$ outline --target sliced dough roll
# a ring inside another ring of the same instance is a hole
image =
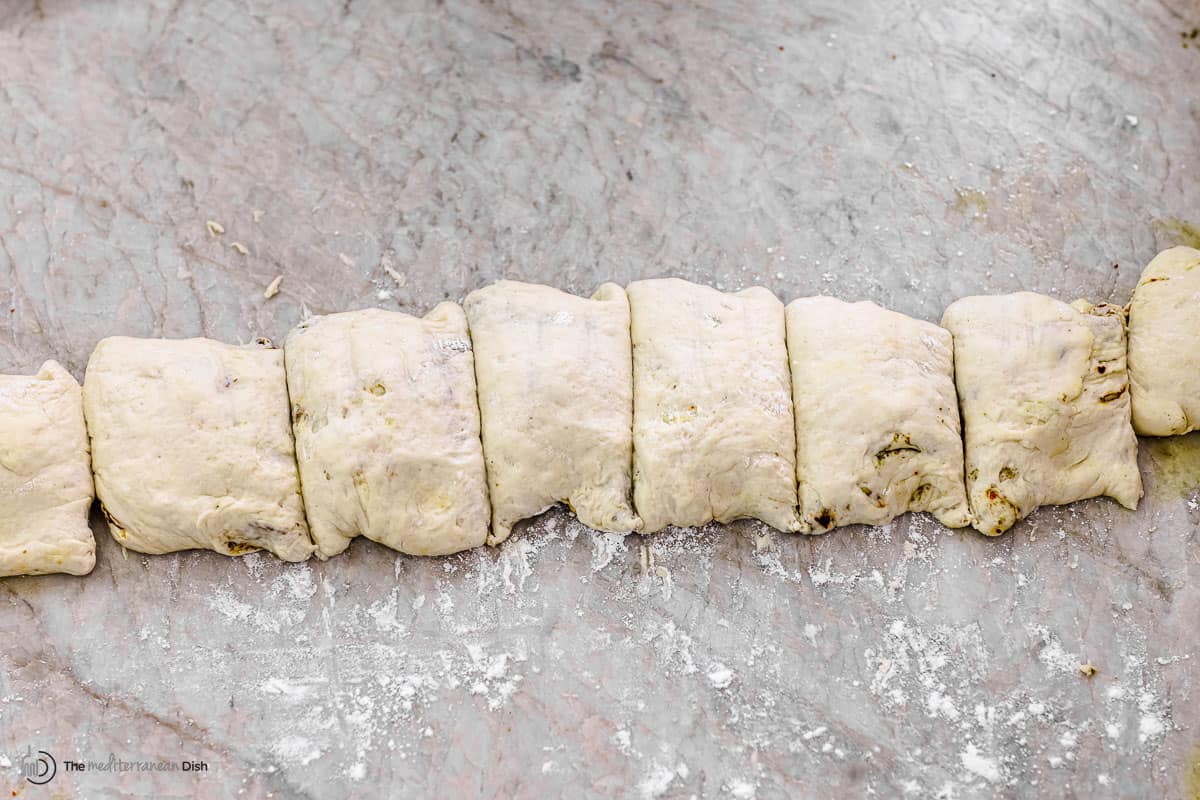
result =
[[[509,281],[504,281],[471,293],[464,302],[474,348],[484,450],[493,515],[491,545],[506,540],[515,522],[541,513],[558,502],[565,502],[586,526],[605,531],[626,532],[640,529],[640,521],[631,507],[632,431],[632,371],[629,306],[625,291],[614,283],[603,284],[589,300],[550,287]]]
[[[87,368],[83,390],[84,408],[91,440],[96,489],[116,540],[129,549],[154,554],[205,548],[231,556],[264,549],[287,561],[304,561],[313,551],[300,495],[289,416],[282,352],[265,341],[242,347],[201,338],[176,340],[111,337],[98,343]]]
[[[1024,292],[1009,295],[965,297],[948,307],[941,322],[954,336],[956,378],[963,419],[967,486],[976,529],[991,536],[1000,534],[1040,505],[1063,504],[1101,495],[1109,495],[1128,508],[1134,509],[1143,491],[1137,465],[1137,441],[1131,425],[1125,354],[1125,340],[1121,309],[1108,305],[1092,306],[1080,300],[1074,307],[1042,295]]]
[[[631,310],[634,371],[634,501],[647,533],[672,525],[689,526],[753,517],[785,532],[799,530],[795,473],[795,433],[786,349],[783,305],[769,290],[758,287],[730,294],[674,278],[633,282],[627,289]]]
[[[1154,436],[1177,435],[1200,429],[1200,250],[1180,246],[1160,252],[1143,271],[1128,310],[1128,360],[1130,376],[1133,426],[1139,434]]]
[[[847,303],[827,296],[795,300],[786,307],[787,340],[795,405],[800,516],[803,525],[816,532],[847,524],[880,525],[907,511],[929,511],[947,527],[963,527],[971,522],[963,480],[963,454],[953,373],[953,345],[951,336],[944,328],[882,308],[871,302]]]
[[[46,361],[34,376],[0,375],[0,576],[64,573],[81,576],[90,572],[95,565],[95,541],[87,520],[93,497],[93,485],[79,383],[55,361]]]
[[[463,312],[457,304],[441,303],[422,318],[372,308],[307,319],[287,336],[285,350],[298,461],[308,515],[320,558],[342,553],[358,534],[411,555],[444,555],[483,545],[488,532],[489,513],[471,345]]]

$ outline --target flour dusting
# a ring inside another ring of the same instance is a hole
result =
[[[169,627],[141,620],[134,646],[164,654],[181,680],[203,659],[214,677],[208,689],[238,708],[265,696],[274,712],[252,723],[264,770],[301,774],[335,758],[348,787],[375,780],[383,763],[434,763],[469,743],[493,742],[479,758],[498,758],[515,730],[543,745],[528,780],[553,797],[589,764],[599,763],[636,797],[700,796],[705,785],[735,799],[787,794],[776,765],[793,762],[824,774],[862,776],[852,795],[956,798],[1070,782],[1096,790],[1155,758],[1174,730],[1168,674],[1189,667],[1190,651],[1148,652],[1146,632],[1125,623],[1133,596],[1114,598],[1109,646],[1098,647],[1043,581],[1035,554],[1013,543],[954,537],[923,514],[812,538],[779,534],[754,521],[629,536],[588,531],[563,512],[552,512],[517,529],[503,546],[435,560],[391,556],[369,585],[361,583],[362,559],[379,564],[382,548],[358,542],[344,561],[290,565],[252,554],[199,597],[216,624],[241,632],[242,651],[180,646]],[[1053,533],[1077,523],[1063,511],[1044,537],[1067,572],[1086,568],[1072,537]],[[904,743],[862,735],[877,729],[906,730]],[[699,730],[736,756],[717,760]],[[1049,613],[1013,615],[1012,607],[1049,607]],[[570,717],[572,724],[546,730],[544,720]]]

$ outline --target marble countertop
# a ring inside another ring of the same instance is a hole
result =
[[[551,3],[14,0],[0,9],[0,371],[30,371],[51,356],[80,376],[95,340],[110,334],[280,339],[303,315],[372,306],[418,312],[505,276],[588,293],[600,282],[675,274],[731,290],[762,283],[785,299],[816,293],[871,300],[929,320],[960,295],[1022,289],[1122,303],[1157,248],[1200,239],[1200,7],[1190,0],[1033,2],[989,9],[965,2]],[[359,539],[344,557],[299,565],[197,552],[153,558],[120,551],[97,519],[98,563],[93,575],[0,581],[0,788],[27,797],[845,797],[1200,797],[1200,436],[1142,444],[1147,496],[1136,513],[1101,499],[1038,512],[998,541],[943,529],[924,516],[817,537],[783,536],[752,522],[642,538],[592,534],[558,511],[520,529],[504,547],[435,560],[409,559]],[[40,788],[21,778],[23,756],[52,754],[59,773]],[[281,274],[278,296],[262,293]]]

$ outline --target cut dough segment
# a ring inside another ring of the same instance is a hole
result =
[[[292,331],[285,341],[285,352],[299,467],[307,511],[319,558],[327,558],[345,550],[354,536],[360,535],[411,555],[444,555],[482,545],[487,537],[489,514],[471,345],[462,308],[445,301],[422,318],[376,309],[339,313],[308,319]]]
[[[1132,420],[1137,433],[1152,436],[1177,435],[1200,429],[1200,250],[1180,246],[1160,252],[1143,271],[1128,310],[1128,360],[1131,386]]]
[[[58,574],[86,575],[95,565],[95,541],[87,520],[93,497],[93,486],[79,383],[55,361],[46,361],[34,376],[0,375],[0,576]]]
[[[647,533],[672,525],[689,526],[753,517],[784,531],[799,531],[795,471],[795,432],[786,348],[783,305],[772,293],[761,286],[730,294],[674,278],[633,282],[627,289],[631,308],[634,373],[634,501]]]
[[[188,549],[207,549],[233,556],[264,548],[285,561],[304,561],[313,551],[301,500],[289,420],[282,352],[267,342],[241,347],[201,338],[176,340],[111,337],[99,342],[88,365],[83,388],[84,408],[91,442],[97,493],[108,517],[112,534],[125,548],[156,555]]]
[[[640,521],[630,505],[632,457],[632,372],[629,305],[624,289],[612,283],[603,284],[589,300],[546,286],[504,281],[471,293],[464,303],[473,341],[485,456],[493,516],[490,545],[506,540],[515,522],[541,513],[558,502],[566,502],[584,524],[603,531],[626,532],[640,529]]]
[[[947,527],[962,527],[971,523],[963,479],[963,455],[953,371],[952,335],[939,326],[890,311],[870,302],[847,303],[827,296],[795,300],[786,307],[787,338],[796,419],[797,459],[801,524],[816,532],[848,524],[880,525],[907,511],[929,511]]]
[[[954,336],[956,378],[963,419],[967,488],[976,528],[987,535],[1001,534],[1040,505],[1063,504],[1101,495],[1109,495],[1128,508],[1134,509],[1143,491],[1137,465],[1137,441],[1131,425],[1122,312],[1118,307],[1078,302],[1074,307],[1042,295],[1025,292],[1007,295],[966,297],[948,307],[941,322]]]

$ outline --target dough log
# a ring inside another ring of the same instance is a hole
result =
[[[95,541],[87,520],[93,497],[93,485],[79,383],[55,361],[46,361],[34,376],[0,375],[0,576],[58,573],[81,575],[89,573],[95,565]]]
[[[768,290],[757,287],[729,294],[677,279],[656,279],[631,283],[627,290],[631,308],[634,374],[634,503],[648,533],[673,525],[686,527],[753,517],[783,531],[799,531],[795,465],[795,432],[782,303]]]
[[[414,555],[445,555],[484,544],[490,518],[483,458],[472,351],[462,308],[450,302],[440,304],[422,318],[376,309],[341,313],[309,319],[291,331],[284,344],[298,463],[308,515],[319,558],[327,558],[345,550],[354,536],[361,535],[399,551]]]
[[[240,347],[205,339],[172,340],[113,337],[99,342],[88,365],[83,388],[84,409],[91,440],[96,489],[116,540],[129,549],[154,555],[189,549],[207,549],[233,556],[265,548],[285,561],[304,561],[313,551],[301,501],[289,417],[282,351],[263,344]]]
[[[1025,292],[1007,295],[967,297],[948,307],[941,322],[954,336],[956,379],[962,413],[968,495],[978,531],[998,536],[1041,504],[1063,504],[1101,495],[1109,495],[1128,508],[1134,508],[1143,491],[1137,465],[1137,440],[1131,425],[1122,310],[1110,305],[1092,306],[1080,300],[1073,306],[1039,294]]]
[[[604,284],[589,300],[546,286],[504,281],[471,293],[464,303],[474,347],[484,450],[493,515],[490,545],[506,540],[515,522],[541,513],[559,501],[567,504],[583,524],[598,530],[628,533],[642,526],[631,505],[633,385],[629,305],[624,289],[614,284]]]
[[[1177,435],[1200,429],[1200,250],[1187,247],[1175,247],[1159,253],[1145,269],[1135,289],[1128,311],[1128,362],[1131,385],[1133,426],[1139,434],[1153,436]]]
[[[796,419],[797,463],[801,523],[815,533],[848,524],[880,525],[907,511],[929,511],[946,527],[963,527],[971,522],[963,480],[963,453],[953,372],[953,345],[950,333],[941,327],[881,308],[870,302],[847,303],[827,296],[796,300],[786,307],[787,338]]]

